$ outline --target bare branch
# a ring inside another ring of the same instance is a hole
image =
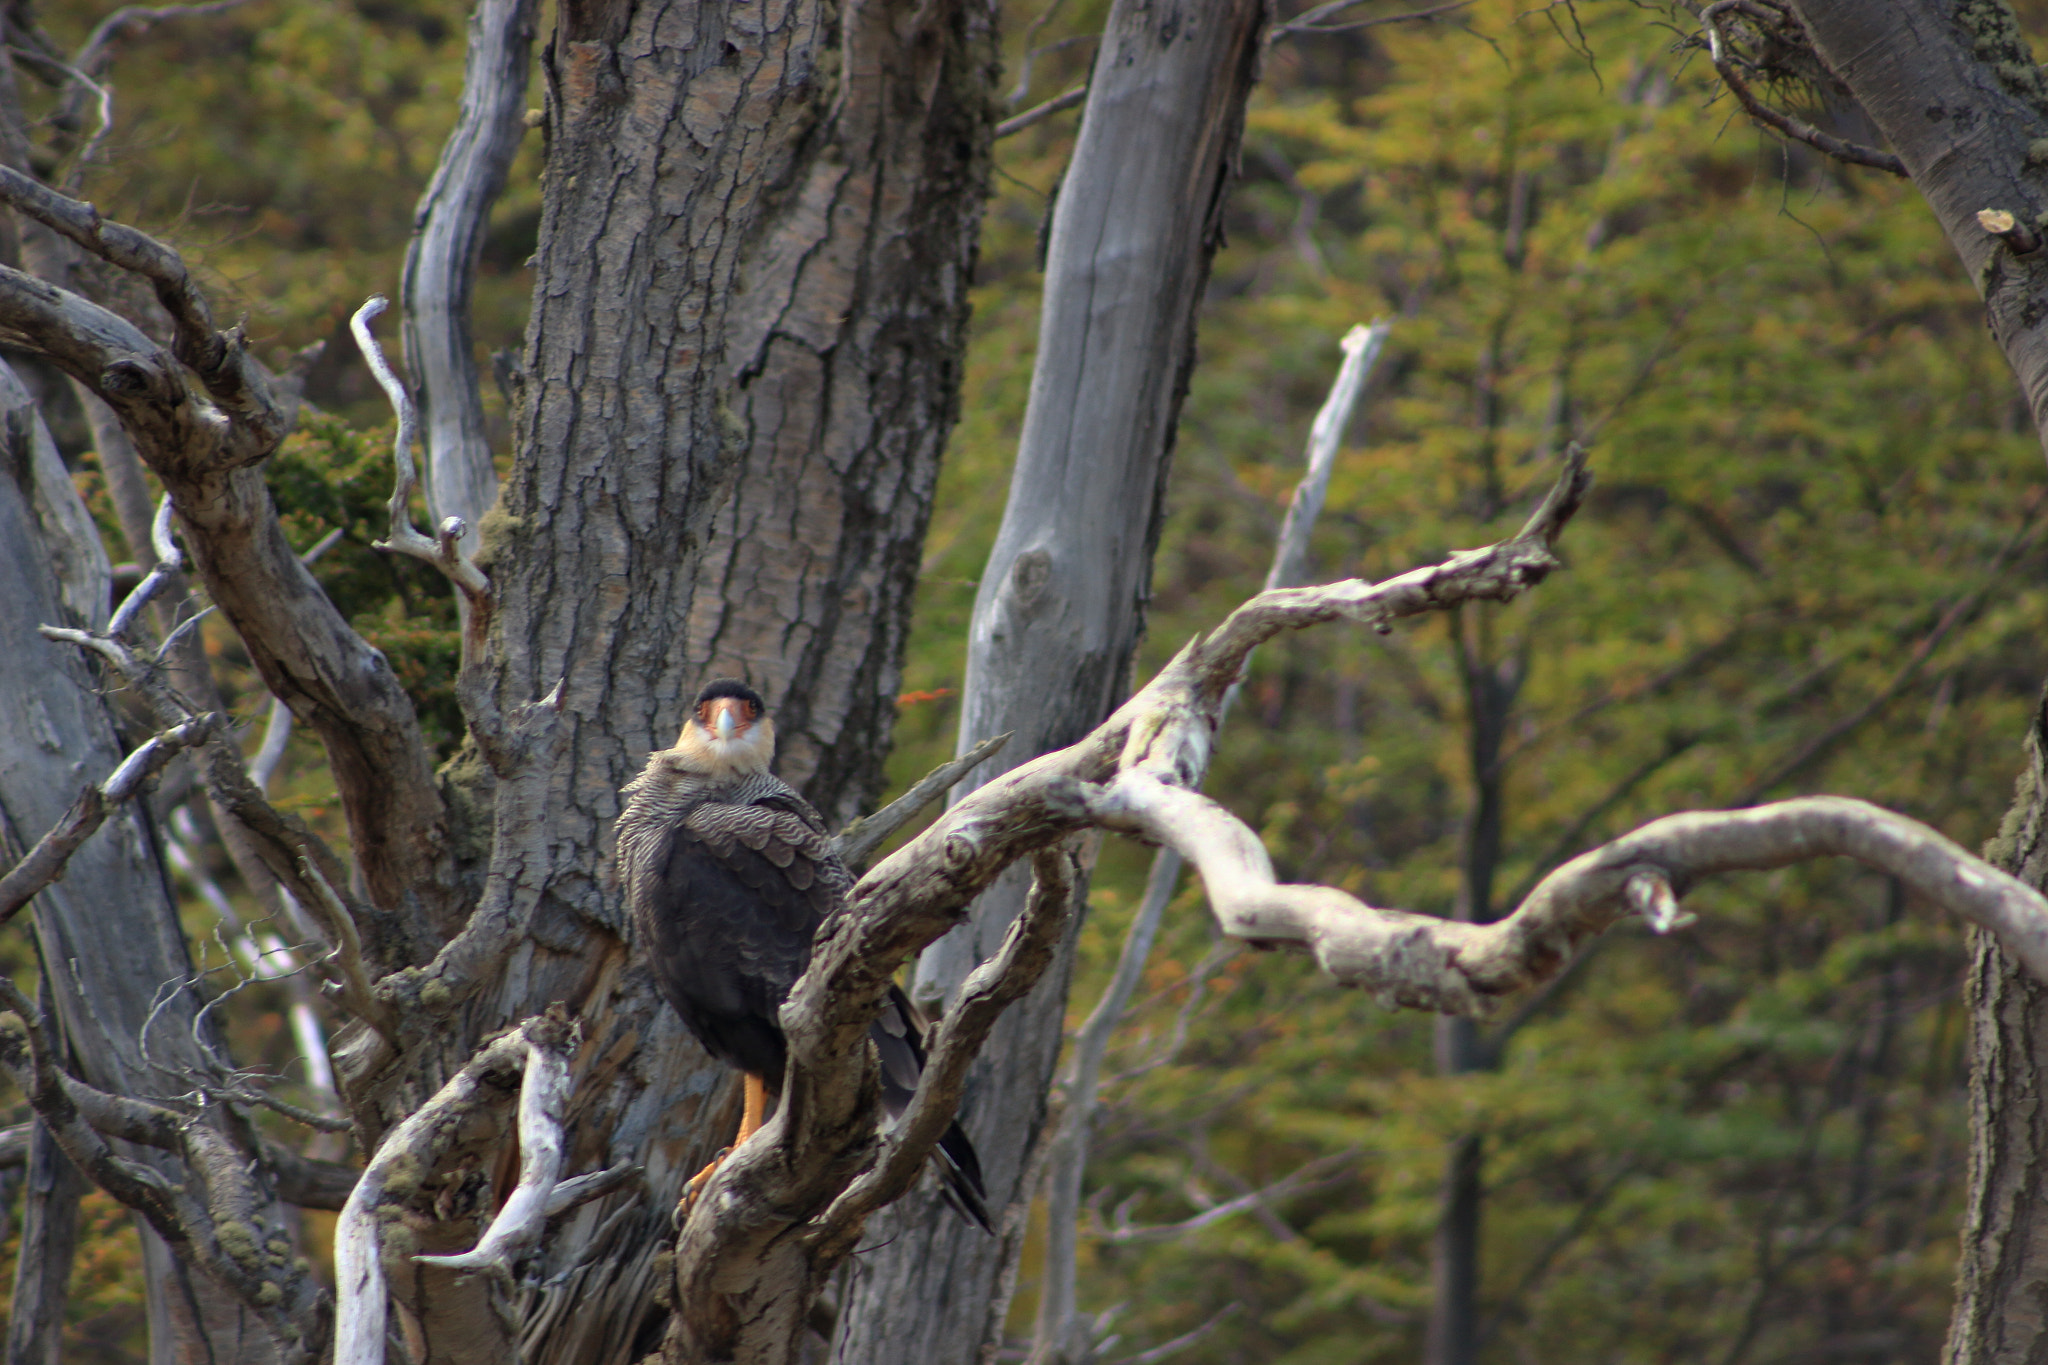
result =
[[[433,540],[423,535],[411,524],[409,502],[419,483],[412,450],[417,428],[417,414],[411,396],[384,355],[368,324],[388,307],[387,298],[373,295],[351,319],[351,329],[366,361],[397,414],[397,432],[394,439],[395,489],[388,503],[389,525],[386,538],[375,543],[378,549],[405,554],[435,566],[462,592],[472,614],[464,635],[464,663],[478,659],[495,596],[489,581],[459,546],[468,528],[460,517],[446,517]]]
[[[496,498],[496,481],[473,348],[470,312],[477,261],[492,205],[500,196],[525,130],[525,100],[538,0],[480,0],[470,15],[463,90],[458,118],[415,213],[416,230],[407,251],[400,291],[405,360],[417,383],[425,417],[426,491],[430,515],[444,527],[451,516],[466,523],[451,552],[474,553],[478,547],[475,525]]]
[[[1192,1217],[1169,1224],[1134,1225],[1122,1209],[1110,1224],[1092,1229],[1095,1238],[1112,1244],[1145,1244],[1178,1240],[1241,1213],[1254,1211],[1325,1181],[1330,1174],[1358,1161],[1357,1149],[1349,1149],[1304,1163],[1272,1183],[1226,1201],[1216,1202]]]
[[[908,1110],[884,1141],[881,1158],[841,1194],[821,1220],[826,1245],[836,1237],[850,1247],[870,1213],[904,1194],[915,1182],[956,1111],[969,1069],[1002,1011],[1032,988],[1052,959],[1072,897],[1077,871],[1068,853],[1056,847],[1038,850],[1033,861],[1034,880],[1023,911],[1012,924],[999,951],[969,976],[932,1041],[930,1055]]]
[[[1333,24],[1323,22],[1364,0],[1331,0],[1306,11],[1289,22],[1274,27],[1269,41],[1275,41],[1288,36],[1342,33],[1391,24],[1426,20],[1470,6],[1476,0],[1455,0],[1421,10]]]
[[[608,1194],[643,1176],[646,1168],[634,1163],[622,1162],[606,1169],[565,1180],[556,1184],[547,1201],[544,1217],[551,1219],[581,1204]]]
[[[1155,857],[1139,909],[1133,917],[1109,984],[1075,1037],[1063,1087],[1066,1101],[1052,1144],[1047,1176],[1048,1223],[1046,1264],[1035,1331],[1035,1353],[1080,1348],[1075,1338],[1087,1330],[1078,1306],[1077,1235],[1080,1199],[1103,1064],[1110,1038],[1129,1005],[1184,861],[1177,851],[1162,848]],[[1290,500],[1264,585],[1267,590],[1290,586],[1305,576],[1310,536],[1322,508],[1338,449],[1392,325],[1384,320],[1351,328],[1339,343],[1345,356],[1326,399],[1311,426],[1303,475]],[[1231,686],[1217,709],[1216,725],[1219,732],[1242,686]],[[1186,1029],[1187,1012],[1183,1010],[1176,1032]]]
[[[477,1245],[469,1252],[451,1255],[418,1255],[416,1261],[452,1269],[477,1270],[496,1268],[509,1273],[515,1260],[539,1241],[557,1185],[563,1159],[564,1115],[571,1085],[569,1053],[576,1039],[573,1028],[561,1036],[529,1034],[518,1112],[518,1135],[522,1165],[516,1186]]]
[[[1291,586],[1305,581],[1310,532],[1322,508],[1335,459],[1353,413],[1390,332],[1392,324],[1382,318],[1369,326],[1354,326],[1340,342],[1345,358],[1329,393],[1312,424],[1306,461],[1307,471],[1294,492],[1278,538],[1275,555],[1265,585],[1269,589]]]
[[[1087,97],[1088,88],[1085,82],[1031,109],[998,123],[993,132],[993,138],[1002,139],[1021,132],[1059,113],[1084,103]]]
[[[465,1123],[480,1110],[504,1102],[523,1071],[530,1046],[529,1035],[541,1030],[568,1030],[566,1019],[541,1016],[487,1044],[428,1101],[385,1137],[348,1197],[336,1226],[335,1243],[337,1314],[334,1365],[383,1365],[388,1306],[381,1252],[380,1209],[407,1203],[438,1161],[455,1144]]]
[[[1150,1349],[1117,1360],[1111,1365],[1156,1365],[1181,1351],[1199,1343],[1234,1315],[1244,1310],[1241,1301],[1233,1301],[1225,1306],[1199,1326]]]
[[[147,278],[175,327],[173,354],[195,371],[213,396],[232,404],[244,418],[269,403],[268,386],[244,355],[240,334],[223,334],[214,328],[210,307],[175,250],[134,228],[103,219],[93,205],[68,197],[11,168],[0,166],[0,200],[42,223],[101,259]]]
[[[1671,925],[1674,906],[1657,887],[1660,880],[1672,895],[1710,873],[1776,867],[1825,855],[1847,856],[1896,876],[1912,890],[1991,931],[2039,979],[2048,980],[2048,899],[1914,820],[1863,802],[1837,797],[1804,798],[1746,810],[1668,816],[1569,862],[1545,879],[1512,916],[1484,926],[1372,907],[1335,888],[1275,883],[1266,851],[1249,829],[1208,797],[1163,783],[1145,771],[1126,771],[1105,788],[1088,788],[1082,798],[1092,819],[1178,848],[1196,864],[1224,930],[1261,947],[1300,945],[1343,984],[1370,989],[1383,1003],[1481,1016],[1501,997],[1560,972],[1580,944],[1641,906]]]
[[[102,784],[85,789],[59,822],[0,881],[0,923],[5,923],[38,893],[60,877],[71,855],[103,824],[111,808],[132,797],[180,751],[210,735],[223,719],[211,713],[194,717],[156,735],[129,755]]]
[[[998,753],[1012,736],[1007,732],[977,744],[968,753],[941,765],[880,811],[851,821],[835,838],[834,847],[848,867],[857,870],[864,867],[876,848],[985,761]]]
[[[1752,118],[1788,137],[1809,145],[1838,160],[1882,170],[1905,179],[1909,173],[1896,155],[1840,139],[1766,105],[1751,89],[1728,50],[1722,28],[1724,17],[1738,14],[1761,26],[1775,26],[1784,19],[1751,0],[1716,0],[1701,11],[1701,22],[1706,32],[1710,57],[1718,74]]]

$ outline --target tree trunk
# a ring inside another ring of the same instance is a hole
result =
[[[1989,325],[2020,381],[2038,432],[2048,441],[2048,252],[2020,253],[1977,221],[1980,210],[2001,208],[2035,230],[2048,201],[2030,151],[2048,130],[2048,83],[2005,0],[1869,0],[1824,4],[1805,1],[1798,10],[1819,55],[1883,134],[1928,203],[1984,298]],[[2048,993],[1984,935],[1977,935],[1968,982],[1972,1019],[1970,1170],[1956,1308],[1944,1357],[1954,1365],[2037,1359],[2048,1347],[2048,1324],[2039,1307],[2048,1290],[2048,1200],[2042,1199],[2040,1172],[2048,1156],[2048,1112],[2039,1101],[2039,1081],[2048,1058]],[[2048,783],[2042,780],[2043,729],[2038,713],[2026,743],[2027,762],[2012,809],[1987,855],[2036,888],[2048,884],[2048,853],[2040,836],[2048,817]]]
[[[46,1126],[39,1122],[33,1124],[23,1198],[24,1212],[6,1335],[6,1365],[59,1365],[66,1305],[76,1243],[78,1201],[89,1184],[59,1149]]]
[[[490,859],[476,938],[477,981],[422,1079],[450,1074],[483,1035],[563,999],[583,1017],[574,1171],[631,1160],[646,1167],[645,1183],[566,1216],[510,1310],[524,1360],[583,1364],[637,1361],[658,1343],[658,1258],[683,1181],[729,1140],[737,1115],[731,1075],[706,1057],[628,958],[627,925],[608,871],[619,786],[673,736],[701,682],[720,671],[748,676],[777,712],[781,773],[839,819],[870,803],[880,790],[914,582],[943,443],[957,413],[973,252],[989,171],[989,102],[995,76],[992,7],[983,0],[923,6],[900,1],[837,12],[820,5],[564,5],[545,59],[549,162],[515,466],[497,508],[484,518],[482,558],[501,595],[481,692],[504,718],[561,685],[551,726],[466,755],[448,773],[472,862]],[[505,1358],[481,1278],[446,1275],[399,1293],[410,1314],[455,1359]],[[419,1100],[419,1081],[389,1100],[394,1116]]]
[[[1971,1019],[1971,1065],[1969,1079],[1970,1162],[1955,1310],[1943,1359],[1953,1365],[1977,1365],[2037,1359],[2048,1340],[2048,1326],[2037,1307],[2048,1290],[2048,1212],[2041,1195],[2041,1172],[2048,1163],[2048,1107],[2041,1104],[2040,1083],[2048,1062],[2048,990],[2026,973],[1989,935],[1974,931],[1965,993]],[[2048,821],[2047,712],[2038,709],[2025,739],[2026,761],[2012,806],[1986,852],[1988,861],[2035,887],[2048,886]]]
[[[17,643],[0,653],[0,688],[22,720],[0,732],[0,843],[23,850],[54,824],[83,784],[100,780],[122,759],[122,748],[94,679],[73,647],[39,639],[37,624],[78,625],[105,620],[108,577],[96,536],[78,534],[84,513],[30,397],[11,370],[0,366],[0,466],[0,600],[0,637]],[[71,858],[63,878],[33,902],[35,935],[47,992],[43,1005],[82,1080],[123,1095],[183,1094],[214,1070],[200,1043],[221,1044],[216,1029],[200,1026],[190,957],[146,805],[131,801]],[[151,1302],[153,1352],[183,1346],[162,1359],[274,1360],[267,1334],[225,1291],[193,1271],[194,1291],[177,1302]],[[257,1246],[284,1232],[287,1216],[274,1197],[252,1212]],[[242,1121],[216,1105],[210,1119],[246,1151],[254,1144]],[[135,1147],[126,1153],[180,1180],[183,1168],[164,1153]],[[59,1227],[49,1228],[54,1253]]]
[[[1464,824],[1460,887],[1453,917],[1488,924],[1498,918],[1493,893],[1504,838],[1506,789],[1502,749],[1523,673],[1517,658],[1497,657],[1492,604],[1479,604],[1453,615],[1450,622],[1467,702],[1467,746],[1473,782],[1472,808]],[[1453,1139],[1447,1153],[1437,1226],[1431,1242],[1432,1304],[1425,1337],[1425,1365],[1472,1365],[1477,1353],[1485,1146],[1482,1133],[1465,1133]],[[1436,1064],[1441,1075],[1459,1075],[1497,1066],[1498,1052],[1486,1046],[1473,1019],[1439,1015],[1434,1021]]]
[[[971,632],[960,750],[1007,730],[1016,736],[976,783],[1082,737],[1122,699],[1142,622],[1175,425],[1194,357],[1195,322],[1255,69],[1265,5],[1255,0],[1201,7],[1117,3],[1109,16],[1077,147],[1053,216],[1037,365],[1005,517],[983,578]],[[901,1200],[871,1226],[880,1249],[860,1258],[841,1309],[834,1359],[853,1365],[974,1359],[997,1345],[1031,1192],[1026,1177],[1059,1047],[1072,938],[1043,981],[999,1022],[969,1087],[964,1121],[979,1148],[994,1205],[1010,1205],[995,1239],[950,1218],[929,1191]],[[975,963],[992,953],[1023,905],[1030,873],[1015,867],[978,903],[971,922],[928,951],[918,968],[921,995],[948,998]]]

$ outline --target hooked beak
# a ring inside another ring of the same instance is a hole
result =
[[[739,699],[722,697],[708,703],[708,714],[704,716],[702,722],[718,741],[729,741],[746,728],[749,722],[742,708],[743,704]]]

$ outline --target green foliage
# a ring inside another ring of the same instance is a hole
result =
[[[1313,573],[1381,577],[1512,532],[1574,438],[1592,448],[1596,494],[1565,540],[1568,568],[1520,602],[1361,639],[1329,628],[1270,645],[1256,665],[1208,788],[1263,832],[1283,877],[1340,884],[1381,905],[1498,915],[1563,858],[1662,813],[1823,790],[1905,810],[1974,845],[1996,828],[2041,667],[2040,451],[1968,284],[1910,186],[1825,164],[1727,122],[1704,67],[1686,67],[1638,11],[1581,11],[1595,64],[1519,6],[1480,4],[1453,26],[1409,25],[1275,46],[1255,105],[1180,437],[1145,668],[1256,589],[1345,327],[1387,313],[1397,326],[1320,523]],[[1430,1019],[1386,1015],[1290,958],[1232,957],[1216,970],[1198,887],[1184,885],[1111,1068],[1080,1281],[1089,1311],[1117,1308],[1111,1357],[1162,1343],[1242,1304],[1177,1360],[1414,1360],[1450,1145],[1476,1133],[1485,1149],[1482,1358],[1904,1358],[1934,1354],[1947,1318],[1963,1164],[1961,931],[1854,867],[1814,866],[1717,882],[1687,898],[1701,922],[1665,940],[1623,928],[1505,1043],[1498,1070],[1439,1075]],[[998,147],[1004,186],[989,219],[966,412],[940,495],[909,686],[957,685],[975,573],[995,525],[989,500],[1019,429],[1033,346],[1037,225],[1070,143],[1071,123],[1045,125]],[[1072,1017],[1083,1015],[1116,952],[1148,858],[1111,842],[1104,853]],[[1157,1241],[1137,1233],[1281,1179],[1314,1160],[1319,1179],[1251,1213]],[[951,708],[924,707],[902,727],[901,773],[920,771],[950,738]],[[1505,833],[1487,856],[1473,813],[1496,764]],[[1474,752],[1478,718],[1498,712],[1498,752]],[[1028,1330],[1034,1268],[1027,1263],[1012,1330]]]
[[[369,642],[384,652],[413,700],[428,739],[445,759],[459,741],[464,728],[453,688],[460,661],[460,631],[454,599],[445,579],[428,564],[372,548],[388,528],[392,462],[389,431],[357,432],[339,418],[308,412],[265,468],[289,539],[303,553],[337,529],[341,538],[315,562],[314,573],[334,605]]]

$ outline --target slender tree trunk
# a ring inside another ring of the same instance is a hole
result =
[[[1123,697],[1143,617],[1175,424],[1193,360],[1194,329],[1250,88],[1266,7],[1257,0],[1195,7],[1118,3],[1110,13],[1075,154],[1053,217],[1038,361],[1005,518],[988,566],[972,625],[961,747],[1013,730],[998,771],[1079,739]],[[994,1239],[948,1216],[929,1192],[903,1199],[871,1226],[880,1248],[858,1260],[841,1314],[834,1359],[864,1365],[972,1361],[998,1344],[1031,1191],[1028,1177],[1060,1040],[1072,938],[1036,989],[1000,1020],[968,1089],[965,1121],[980,1151],[994,1203],[1010,1206]],[[925,998],[948,998],[975,963],[992,952],[1023,905],[1030,872],[1014,868],[978,903],[971,923],[925,954],[917,984]]]
[[[1497,919],[1493,890],[1502,850],[1506,792],[1501,750],[1522,673],[1515,660],[1495,658],[1491,604],[1476,604],[1450,618],[1467,700],[1467,745],[1473,783],[1473,804],[1465,824],[1455,919],[1484,923]],[[1451,1141],[1446,1158],[1438,1222],[1431,1244],[1432,1299],[1425,1340],[1425,1365],[1472,1365],[1478,1346],[1480,1265],[1485,1145],[1482,1133],[1464,1133]],[[1434,1022],[1436,1063],[1441,1075],[1459,1075],[1490,1068],[1496,1063],[1472,1019],[1439,1015]]]
[[[2029,152],[2048,131],[2048,83],[2005,0],[1829,0],[1800,0],[1798,11],[1819,55],[1883,134],[1929,205],[1984,297],[1989,325],[2020,381],[2039,433],[2048,442],[2048,252],[2021,253],[1978,223],[1979,210],[2002,209],[2037,231],[2048,197]],[[2039,1307],[2048,1290],[2048,1204],[2039,1175],[2048,1161],[2048,1115],[2039,1101],[2040,1078],[2048,1061],[2048,994],[1990,940],[1977,934],[1967,986],[1972,1018],[1970,1170],[1957,1301],[1944,1358],[1956,1365],[2039,1359],[2048,1349],[2048,1324]],[[2013,805],[1987,856],[2037,888],[2048,884],[2048,782],[2043,781],[2044,734],[2038,713],[2026,739],[2027,760]]]

